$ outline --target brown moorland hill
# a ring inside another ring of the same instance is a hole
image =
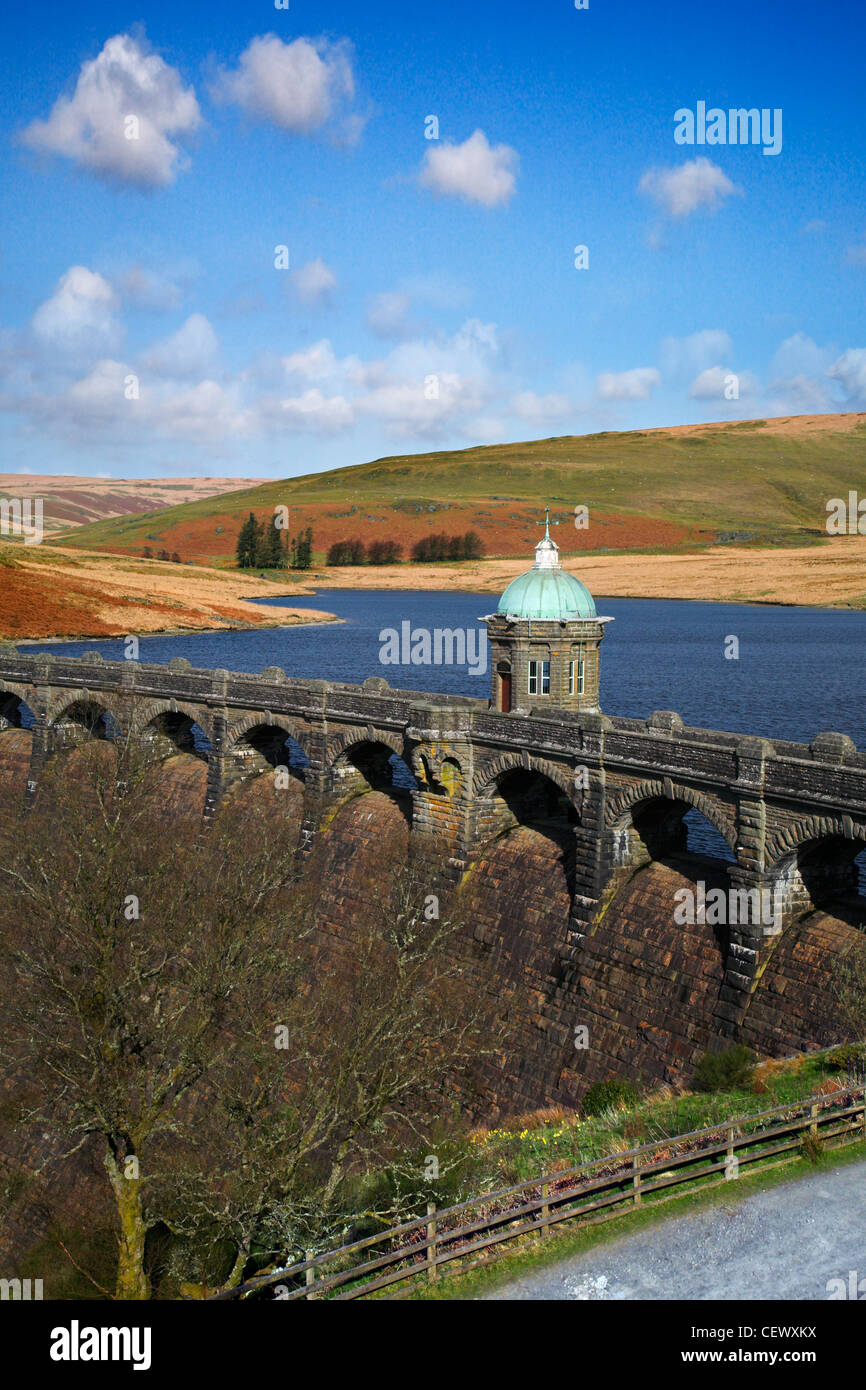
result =
[[[67,475],[0,473],[0,496],[9,499],[42,499],[45,535],[61,537],[75,528],[120,516],[137,515],[254,487],[265,480],[248,478],[210,477],[173,477],[146,479],[120,479]]]

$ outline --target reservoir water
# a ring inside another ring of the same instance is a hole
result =
[[[597,599],[599,614],[613,616],[601,648],[602,707],[607,713],[643,718],[656,709],[676,710],[689,725],[809,742],[821,730],[840,730],[866,749],[866,616],[864,612],[663,600]],[[182,655],[196,667],[222,667],[235,671],[258,672],[270,665],[281,666],[288,675],[359,683],[369,676],[384,676],[392,687],[487,697],[490,674],[472,674],[466,666],[382,665],[380,633],[408,621],[413,629],[479,628],[479,618],[495,609],[496,595],[446,591],[361,591],[321,589],[314,596],[268,599],[261,601],[330,611],[345,621],[338,624],[141,637],[140,660],[161,663]],[[95,649],[107,659],[123,659],[123,639],[21,645],[23,650],[79,655]],[[738,642],[738,658],[726,659],[734,637]]]

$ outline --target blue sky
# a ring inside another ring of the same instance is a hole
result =
[[[2,220],[0,227],[0,470],[135,476],[200,473],[282,477],[387,455],[556,435],[770,415],[866,409],[866,217],[860,52],[865,24],[859,4],[745,3],[689,8],[591,0],[585,11],[563,0],[531,7],[496,3],[370,4],[149,4],[137,13],[93,0],[86,6],[44,3],[8,17],[0,65]],[[739,107],[781,112],[781,151],[765,155],[762,144],[677,144],[675,113],[702,103],[725,113]],[[275,247],[288,247],[289,269],[275,268]],[[575,246],[588,248],[588,268],[575,268]],[[424,138],[430,115],[438,119],[438,140]]]

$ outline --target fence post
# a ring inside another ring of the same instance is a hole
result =
[[[634,1205],[639,1207],[642,1203],[640,1169],[638,1161],[638,1157],[635,1153],[632,1158],[632,1164],[633,1178],[632,1182],[634,1194]]]
[[[309,1267],[305,1272],[305,1281],[308,1288],[313,1284],[315,1277],[315,1270]],[[305,1253],[307,1261],[311,1261],[314,1257],[315,1252],[309,1248]],[[307,1292],[305,1296],[306,1299],[313,1299],[316,1297],[315,1293]]]
[[[817,1136],[818,1132],[817,1116],[818,1114],[818,1106],[817,1102],[813,1102],[811,1106],[810,1113],[812,1118],[810,1126],[810,1131],[813,1136]]]
[[[541,1187],[542,1203],[541,1209],[542,1233],[542,1238],[548,1238],[551,1233],[549,1222],[549,1216],[550,1212],[548,1200],[549,1198],[549,1182],[544,1182]]]
[[[438,1269],[436,1262],[437,1243],[436,1238],[436,1222],[432,1219],[428,1219],[426,1232],[428,1241],[433,1242],[428,1245],[427,1252],[428,1282],[432,1282],[438,1279]],[[428,1201],[427,1208],[428,1218],[433,1218],[436,1212],[436,1204]]]
[[[732,1181],[738,1177],[738,1162],[735,1154],[734,1143],[734,1125],[729,1124],[727,1134],[727,1144],[725,1170],[725,1178]]]

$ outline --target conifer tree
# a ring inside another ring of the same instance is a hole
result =
[[[253,513],[251,511],[248,518],[242,526],[237,540],[236,553],[238,567],[244,568],[251,567],[257,563],[257,553],[259,530],[259,526]]]

